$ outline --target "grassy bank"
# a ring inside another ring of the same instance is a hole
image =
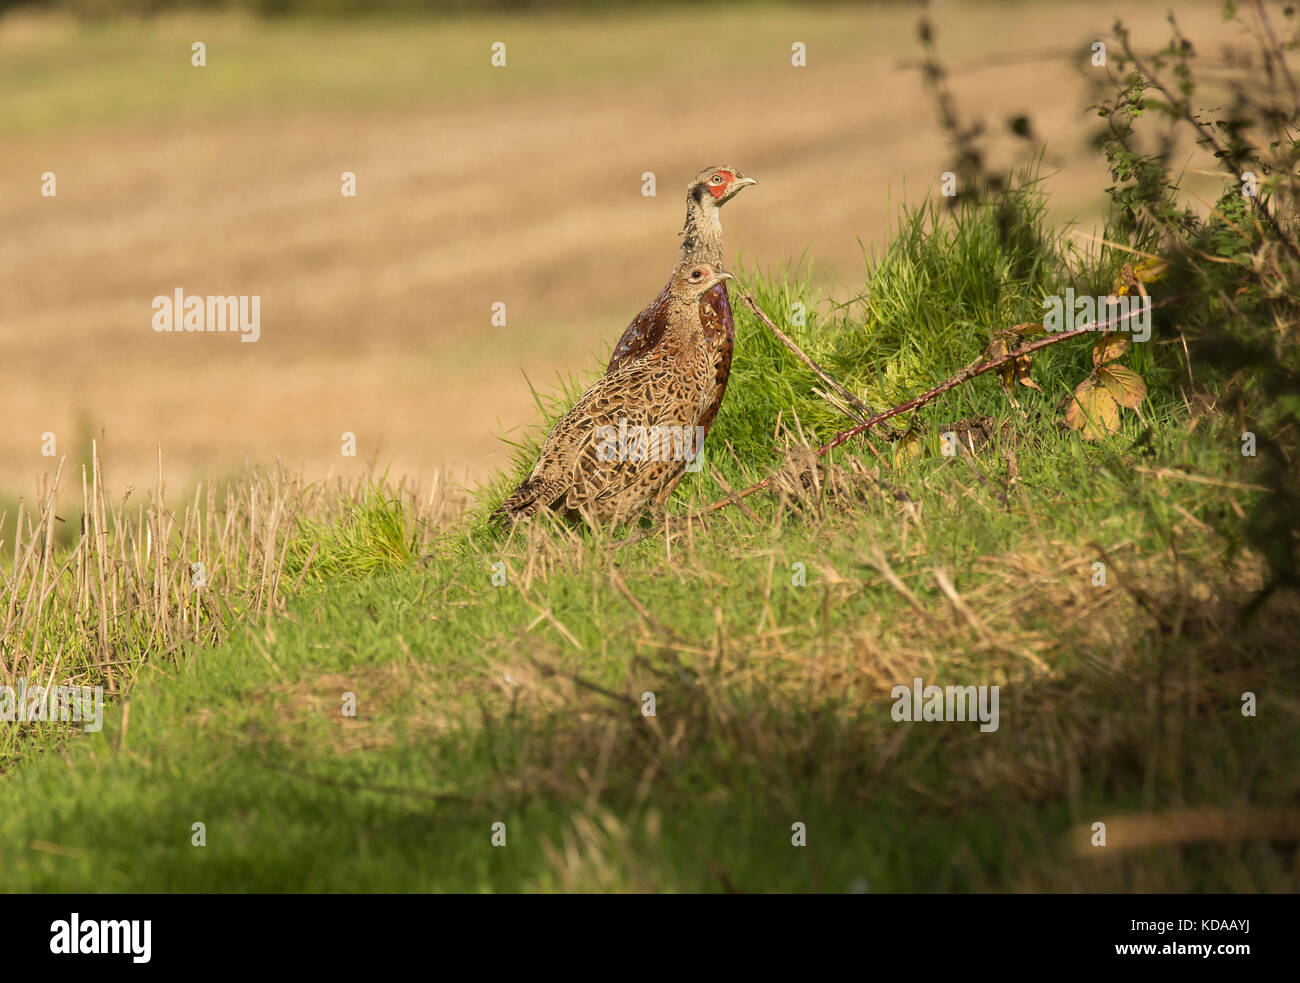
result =
[[[502,537],[481,522],[507,475],[467,519],[404,553],[382,515],[360,536],[344,517],[289,533],[286,564],[319,543],[298,594],[273,616],[249,615],[217,649],[183,645],[173,660],[144,662],[128,699],[113,703],[103,733],[74,738],[61,753],[24,755],[5,769],[0,885],[9,890],[877,890],[1286,890],[1295,886],[1293,831],[1298,741],[1295,595],[1277,592],[1244,624],[1239,613],[1269,573],[1243,538],[1241,519],[1265,491],[1230,418],[1180,399],[1181,348],[1154,343],[1125,358],[1150,384],[1140,414],[1124,411],[1120,433],[1092,443],[1057,425],[1062,400],[1091,366],[1091,340],[1046,349],[1014,406],[991,374],[916,414],[926,433],[877,459],[859,442],[819,463],[804,447],[849,422],[810,391],[814,380],[742,309],[735,372],[705,470],[682,483],[666,537],[535,527]],[[909,214],[889,250],[874,259],[857,306],[819,308],[795,274],[746,275],[741,282],[802,344],[869,401],[885,405],[934,383],[981,354],[993,328],[1030,318],[1047,289],[1067,275],[1102,284],[1119,259],[1070,253],[1041,222],[1035,191],[1024,193],[1010,238],[1004,209],[970,208],[951,223],[926,210]],[[1000,687],[1000,726],[894,720],[892,687],[926,684]],[[775,467],[777,488],[699,522],[691,512]],[[985,417],[976,454],[942,455],[937,435],[955,420]],[[1090,846],[1096,821],[1111,829],[1106,848]],[[1242,715],[1245,692],[1257,694],[1258,715]],[[796,324],[795,302],[821,314]],[[802,822],[808,846],[791,845]]]
[[[735,270],[736,354],[727,397],[699,473],[685,476],[664,517],[599,531],[543,519],[503,531],[486,516],[530,465],[545,429],[602,370],[596,361],[537,393],[536,425],[511,434],[516,460],[473,496],[387,480],[312,486],[275,470],[176,498],[109,487],[96,453],[0,525],[0,680],[103,685],[109,697],[102,731],[31,722],[0,730],[0,891],[1295,891],[1300,884],[1300,677],[1299,402],[1297,120],[1284,71],[1239,92],[1229,120],[1207,122],[1192,105],[1191,45],[1135,54],[1120,30],[1097,98],[1112,210],[1101,238],[1072,237],[1051,222],[1032,166],[1009,186],[981,163],[978,129],[944,113],[959,197],[905,208],[886,246],[867,257],[857,290],[844,302],[818,296],[806,266]],[[1155,294],[1150,337],[1082,328],[1006,372],[984,373],[824,454],[817,450],[862,417],[906,401],[1042,332],[1045,299]],[[1172,162],[1177,139],[1139,139],[1152,115],[1189,131],[1224,164],[1223,194],[1191,212]],[[906,720],[914,683],[998,696],[993,717]],[[239,41],[268,93],[311,90],[271,53],[277,25]],[[759,322],[745,295],[866,406],[850,406]],[[1254,26],[1264,65],[1284,65],[1283,45],[1263,21]],[[926,79],[945,103],[943,68],[932,61]],[[381,48],[398,65],[413,52],[387,37]],[[130,117],[107,86],[100,109]],[[525,74],[501,85],[562,83]],[[617,46],[589,57],[621,65]],[[0,126],[22,127],[21,103]]]
[[[926,459],[899,477],[925,518],[900,518],[896,501],[852,480],[823,507],[755,505],[757,522],[738,514],[661,542],[621,550],[545,538],[480,552],[464,540],[421,568],[328,583],[299,598],[269,625],[250,624],[217,650],[191,653],[180,668],[148,668],[100,735],[77,738],[64,754],[29,758],[4,774],[6,890],[651,890],[1288,889],[1295,869],[1266,833],[1187,843],[1179,812],[1212,809],[1258,818],[1295,801],[1295,605],[1279,599],[1245,632],[1232,613],[1262,575],[1246,556],[1224,568],[1221,540],[1204,527],[1224,508],[1222,488],[1128,469],[1113,455],[1050,447],[1027,462],[1009,509],[960,462]],[[1001,685],[1001,725],[894,723],[889,689],[917,675],[927,683]],[[1119,831],[1126,815],[1155,816],[1162,826],[1156,844],[1133,848]],[[1211,447],[1201,447],[1197,477],[1237,482]],[[1101,819],[1117,827],[1106,850],[1088,852],[1089,825]],[[1260,693],[1260,716],[1242,717],[1242,692]],[[791,847],[792,823],[807,823],[808,848]],[[1093,586],[1093,561],[1109,563],[1109,586]],[[206,847],[191,846],[193,823],[206,823]],[[507,846],[491,845],[493,823],[506,823]],[[792,586],[794,564],[807,564],[807,586]],[[496,562],[509,569],[504,587],[491,583]],[[642,716],[644,693],[654,693],[656,716]],[[357,716],[343,715],[344,694],[355,693]]]

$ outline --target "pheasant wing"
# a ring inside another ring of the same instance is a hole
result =
[[[619,368],[634,362],[655,347],[662,338],[667,327],[670,286],[666,285],[657,297],[634,318],[624,331],[613,351],[606,370],[607,375]]]

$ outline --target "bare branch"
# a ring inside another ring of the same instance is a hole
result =
[[[1068,331],[1058,333],[1018,347],[1001,356],[988,361],[977,360],[940,384],[906,402],[874,416],[862,423],[840,433],[814,451],[817,456],[823,456],[842,444],[887,420],[926,405],[945,393],[977,377],[1024,356],[1069,339],[1114,327],[1138,312],[1131,311]],[[772,480],[770,476],[744,489],[730,494],[727,498],[714,503],[696,513],[693,517],[702,517],[725,508],[754,493],[770,486]],[[1180,294],[1150,303],[1150,309],[1166,305],[1188,295]]]

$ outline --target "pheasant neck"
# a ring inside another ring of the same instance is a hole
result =
[[[681,261],[691,263],[707,263],[721,267],[723,261],[722,238],[722,228],[720,220],[720,210],[715,202],[702,203],[693,197],[688,197],[686,219],[682,232]]]
[[[690,298],[674,297],[668,313],[666,339],[671,339],[670,345],[689,351],[695,351],[703,342],[703,333],[701,325],[701,309],[705,301],[705,297]]]

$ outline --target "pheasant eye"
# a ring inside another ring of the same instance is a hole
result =
[[[711,183],[716,184],[722,183],[723,179],[720,174],[714,174],[711,179]]]

